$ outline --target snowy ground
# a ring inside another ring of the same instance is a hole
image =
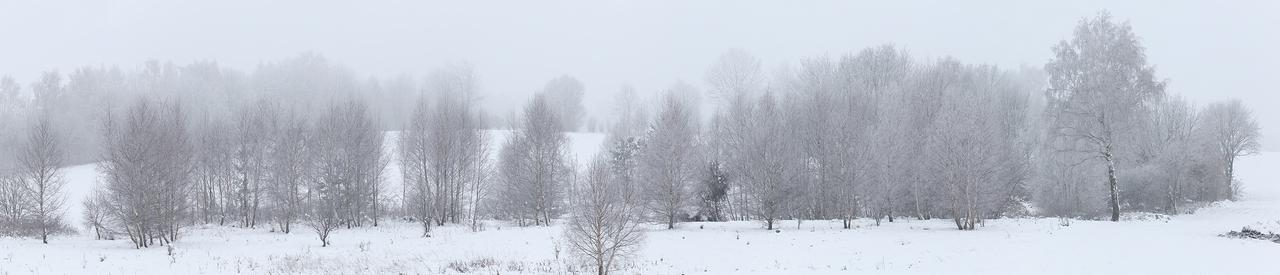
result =
[[[795,221],[785,222],[781,232],[765,231],[755,222],[709,223],[683,223],[675,231],[653,227],[639,256],[629,262],[623,274],[1150,274],[1278,274],[1280,270],[1271,261],[1280,255],[1280,244],[1265,241],[1222,238],[1217,235],[1246,226],[1280,233],[1280,173],[1280,152],[1242,158],[1236,171],[1248,189],[1243,201],[1217,204],[1191,215],[1119,222],[1075,221],[1063,227],[1057,219],[996,219],[975,231],[959,232],[946,220],[916,221],[907,219],[877,227],[864,219],[855,230],[841,230],[838,222],[806,221],[797,230]],[[174,248],[175,256],[168,256],[166,248],[133,249],[127,241],[94,241],[91,236],[66,236],[53,239],[48,246],[31,239],[0,239],[0,274],[271,274],[294,273],[317,274],[520,274],[563,274],[581,270],[566,263],[567,252],[556,250],[562,245],[560,228],[518,228],[491,221],[484,232],[472,232],[462,227],[438,227],[432,238],[421,238],[417,225],[394,222],[378,227],[335,231],[332,247],[320,248],[314,234],[304,229],[288,235],[261,230],[216,227],[192,228]],[[574,135],[575,153],[583,160],[598,149],[600,135]],[[92,166],[76,166],[67,171],[75,186],[85,186],[96,177]],[[80,198],[87,188],[71,188],[71,198]],[[77,209],[68,216],[79,220]]]

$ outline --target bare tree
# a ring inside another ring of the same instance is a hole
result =
[[[386,163],[382,152],[383,132],[376,128],[377,122],[371,117],[366,103],[353,99],[343,103],[334,103],[315,125],[317,130],[311,157],[315,162],[317,172],[309,189],[310,209],[307,224],[317,232],[323,246],[327,246],[329,234],[340,225],[350,228],[362,226],[365,221],[371,221],[377,227],[381,179]]]
[[[112,228],[118,221],[114,219],[110,212],[110,202],[106,192],[101,185],[96,185],[82,202],[83,206],[82,212],[85,229],[94,231],[95,239],[99,240],[106,239],[114,239],[116,233]]]
[[[755,105],[734,116],[745,116],[744,125],[734,126],[738,133],[729,136],[735,140],[728,142],[735,147],[731,149],[737,175],[741,175],[743,191],[749,200],[748,212],[757,218],[764,221],[766,229],[772,230],[788,209],[790,201],[795,195],[793,183],[797,172],[795,153],[791,148],[792,129],[784,125],[783,112],[771,93],[766,93]]]
[[[309,199],[307,200],[306,217],[303,221],[304,224],[313,229],[322,243],[322,247],[326,247],[330,242],[330,234],[341,227],[342,223],[343,199],[344,195],[339,188],[340,183],[323,180],[313,181],[313,185],[309,191]]]
[[[1180,213],[1180,204],[1187,198],[1184,190],[1190,182],[1188,170],[1195,165],[1196,155],[1203,146],[1199,146],[1195,135],[1202,123],[1201,116],[1196,109],[1180,97],[1172,96],[1163,100],[1156,108],[1152,124],[1154,138],[1148,141],[1157,155],[1155,162],[1160,164],[1163,177],[1155,177],[1165,182],[1164,195],[1167,206],[1167,213],[1176,214]]]
[[[1049,87],[1047,94],[1049,101],[1049,114],[1054,117],[1052,125],[1055,138],[1072,140],[1064,143],[1067,150],[1088,152],[1106,163],[1111,221],[1118,221],[1120,213],[1120,183],[1117,177],[1116,156],[1117,145],[1128,125],[1132,123],[1157,99],[1164,94],[1165,83],[1155,79],[1153,67],[1147,65],[1143,48],[1127,23],[1113,23],[1110,15],[1104,12],[1094,18],[1081,21],[1077,27],[1072,40],[1060,42],[1054,49],[1055,56],[1045,68],[1049,75]]]
[[[24,235],[29,228],[26,224],[28,197],[22,181],[17,176],[15,172],[9,171],[0,172],[0,235]]]
[[[206,115],[196,130],[199,134],[197,139],[194,174],[195,178],[195,205],[196,213],[204,223],[211,223],[215,222],[220,225],[226,224],[228,218],[234,219],[235,209],[239,208],[240,202],[237,198],[235,172],[232,166],[235,151],[233,147],[230,127],[222,121]]]
[[[595,268],[596,274],[603,275],[608,274],[616,268],[618,262],[636,252],[642,245],[645,233],[633,204],[627,203],[623,196],[625,192],[612,175],[607,154],[601,154],[589,166],[577,194],[572,201],[571,214],[565,228],[565,236],[571,252],[588,262]]]
[[[65,162],[65,153],[62,146],[61,140],[47,116],[42,116],[29,127],[26,142],[17,148],[18,164],[18,172],[17,179],[28,193],[26,196],[29,200],[28,211],[30,222],[42,242],[47,244],[49,235],[65,229],[67,225],[63,222],[65,196],[63,189],[66,183],[60,170]]]
[[[699,163],[696,155],[697,151],[695,147],[698,130],[694,108],[677,97],[673,91],[669,91],[663,98],[659,114],[656,118],[646,140],[646,144],[640,155],[641,170],[645,177],[646,184],[645,191],[649,207],[657,217],[667,224],[667,229],[673,229],[679,217],[690,203],[691,189],[697,179]]]
[[[1234,200],[1238,198],[1236,192],[1239,187],[1234,185],[1234,164],[1237,157],[1258,153],[1260,136],[1258,125],[1252,115],[1251,111],[1238,100],[1233,100],[1225,102],[1219,102],[1208,105],[1203,112],[1207,134],[1214,145],[1213,147],[1216,154],[1221,160],[1221,164],[1225,174],[1225,182],[1224,197],[1228,200]]]
[[[463,212],[463,202],[470,179],[482,171],[476,170],[484,167],[482,162],[487,156],[485,148],[488,144],[487,138],[482,129],[480,116],[475,105],[479,100],[477,92],[478,84],[474,72],[468,67],[459,67],[449,70],[443,70],[433,74],[431,86],[435,95],[435,106],[428,117],[427,152],[430,162],[430,175],[436,191],[434,201],[438,226],[446,221],[458,223]]]
[[[268,194],[276,209],[275,218],[283,233],[291,233],[293,224],[305,213],[304,207],[307,184],[314,181],[314,169],[311,152],[313,151],[314,133],[307,121],[295,114],[291,114],[282,119],[279,131],[269,149],[267,178],[270,186]]]
[[[8,76],[4,76],[0,78],[0,145],[9,145],[8,142],[19,139],[15,136],[20,132],[18,128],[26,118],[29,112],[29,101],[21,92],[21,87],[14,78]],[[15,160],[7,157],[0,158],[0,171],[5,171],[9,170]],[[0,208],[5,204],[4,200],[0,197]],[[0,181],[3,181],[3,177],[5,172],[0,172]],[[4,185],[0,182],[0,192],[4,191]],[[0,226],[0,232],[4,231],[3,226]]]
[[[237,183],[235,195],[239,205],[238,214],[242,227],[251,228],[255,227],[259,218],[259,209],[262,202],[265,185],[267,178],[267,154],[277,127],[278,113],[274,104],[268,101],[259,101],[242,107],[236,120],[234,143],[231,166],[235,173],[235,179]]]
[[[458,223],[464,214],[472,216],[472,226],[477,229],[478,221],[476,209],[487,191],[488,139],[482,128],[481,115],[475,105],[478,101],[476,76],[469,67],[462,66],[436,71],[429,80],[428,86],[432,101],[421,99],[407,130],[401,133],[400,141],[401,159],[406,185],[412,187],[412,192],[408,192],[408,201],[415,217],[423,222],[424,236],[429,232],[431,221],[441,226],[447,222]]]
[[[507,141],[500,154],[499,172],[503,184],[499,191],[500,200],[505,203],[502,212],[522,225],[529,221],[534,225],[550,225],[552,219],[561,215],[562,194],[566,183],[572,179],[573,170],[568,159],[567,144],[568,140],[561,128],[558,119],[543,95],[536,95],[525,108],[520,122],[521,126]]]
[[[430,146],[428,138],[430,108],[425,97],[420,99],[406,128],[399,136],[399,145],[402,175],[407,188],[405,193],[406,207],[412,217],[420,222],[423,227],[423,236],[429,236],[435,213],[433,202],[434,195],[430,175],[432,169],[431,155],[429,151]]]
[[[705,72],[705,80],[709,85],[709,92],[712,98],[719,99],[721,103],[732,103],[732,101],[755,97],[765,83],[765,79],[760,59],[742,49],[730,49],[720,56]]]
[[[563,75],[553,79],[547,83],[543,89],[539,94],[544,95],[560,123],[559,128],[565,131],[575,131],[579,130],[584,122],[586,114],[582,101],[584,94],[584,86],[582,82],[577,79],[567,75]]]
[[[612,127],[609,131],[611,135],[616,138],[623,138],[638,137],[642,136],[648,127],[648,112],[645,105],[641,103],[641,99],[634,87],[628,86],[623,86],[614,97],[615,102],[614,107],[615,118]]]
[[[193,151],[186,128],[186,122],[183,111],[178,104],[157,104],[140,98],[125,114],[123,120],[119,121],[109,114],[105,128],[106,154],[99,168],[104,175],[108,205],[111,214],[124,232],[128,234],[137,249],[156,244],[165,245],[176,240],[182,227],[188,224],[188,196],[191,178]]]
[[[955,86],[942,92],[946,99],[940,114],[937,135],[931,137],[928,143],[928,151],[934,155],[933,166],[947,190],[952,218],[960,230],[973,230],[985,217],[992,216],[999,208],[1004,198],[1010,195],[1005,185],[1021,183],[1023,162],[1028,161],[1018,145],[1019,137],[1023,132],[1027,91],[1010,83],[1007,76],[992,67],[965,67],[956,67],[960,82]]]
[[[758,58],[740,49],[731,49],[719,57],[716,62],[709,66],[704,75],[710,97],[717,103],[710,127],[708,147],[711,151],[708,159],[721,163],[729,174],[736,175],[744,171],[746,163],[739,163],[744,145],[738,143],[753,126],[750,115],[754,105],[753,101],[763,89],[766,84],[766,78]],[[746,177],[735,176],[728,182],[726,210],[729,218],[740,220],[749,219],[752,214]]]

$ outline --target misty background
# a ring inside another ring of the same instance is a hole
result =
[[[1131,21],[1159,78],[1171,79],[1168,91],[1200,104],[1237,97],[1252,106],[1262,129],[1264,150],[1275,151],[1280,143],[1280,110],[1266,107],[1280,98],[1274,91],[1275,64],[1280,64],[1280,21],[1273,16],[1280,8],[1277,1],[1232,1],[1227,4],[1201,1],[1071,1],[1030,3],[1022,1],[814,1],[810,2],[768,1],[502,1],[254,1],[183,2],[145,1],[2,1],[0,9],[0,40],[5,41],[0,56],[0,75],[11,75],[24,85],[37,80],[42,72],[56,70],[66,73],[78,67],[103,65],[133,68],[150,59],[182,64],[204,60],[247,72],[261,64],[309,53],[319,54],[358,73],[357,78],[423,75],[443,65],[469,63],[480,77],[483,107],[495,115],[513,112],[550,79],[568,74],[586,83],[585,103],[589,116],[604,119],[611,115],[613,95],[624,85],[634,86],[644,97],[652,97],[680,79],[705,91],[704,72],[716,58],[729,49],[740,48],[761,58],[769,72],[807,57],[842,54],[881,44],[893,44],[924,60],[946,56],[1013,69],[1024,66],[1040,68],[1052,57],[1050,46],[1068,37],[1079,20],[1105,9],[1118,19]]]

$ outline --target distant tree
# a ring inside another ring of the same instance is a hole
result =
[[[0,78],[0,145],[11,139],[17,139],[10,136],[18,132],[17,126],[21,125],[20,122],[25,120],[24,116],[29,112],[27,99],[21,93],[21,87],[14,78],[8,76],[4,76]],[[0,171],[12,165],[12,159],[0,158]]]
[[[13,77],[5,76],[0,78],[0,106],[4,106],[4,108],[0,108],[0,110],[7,110],[15,105],[22,104],[21,87]]]
[[[1238,100],[1233,100],[1225,102],[1219,102],[1208,105],[1203,112],[1206,133],[1213,144],[1214,151],[1221,160],[1225,175],[1225,182],[1224,197],[1228,200],[1236,200],[1238,186],[1233,185],[1235,180],[1233,174],[1235,161],[1238,157],[1250,155],[1258,152],[1260,136],[1258,124],[1254,119],[1251,111]]]
[[[1049,87],[1047,94],[1049,105],[1047,112],[1053,117],[1051,124],[1054,139],[1062,139],[1063,150],[1087,152],[1104,161],[1107,170],[1109,201],[1112,221],[1118,221],[1120,213],[1120,183],[1117,177],[1116,152],[1120,139],[1134,122],[1164,93],[1165,83],[1155,79],[1154,68],[1146,64],[1146,56],[1138,38],[1127,23],[1113,23],[1110,14],[1103,12],[1094,18],[1082,20],[1077,27],[1072,40],[1059,42],[1054,48],[1055,57],[1044,67],[1049,76]]]
[[[614,97],[614,107],[615,115],[612,127],[609,131],[611,135],[616,138],[620,138],[637,137],[642,136],[648,127],[648,112],[642,102],[640,97],[634,87],[628,86],[623,86]]]
[[[705,72],[705,80],[709,86],[708,91],[712,98],[718,99],[722,103],[730,103],[735,100],[755,97],[765,83],[765,79],[761,62],[758,58],[744,50],[735,48],[727,51],[718,58]]]
[[[570,132],[580,130],[586,116],[585,109],[582,102],[584,94],[584,86],[582,82],[577,79],[567,75],[563,75],[553,79],[547,83],[541,92],[545,97],[559,121],[561,130]]]

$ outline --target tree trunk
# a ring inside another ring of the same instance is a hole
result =
[[[675,216],[674,212],[672,212],[668,214],[668,228],[666,229],[674,229],[675,220]]]
[[[1116,173],[1115,164],[1109,147],[1108,145],[1106,151],[1102,153],[1104,158],[1107,163],[1107,172],[1109,188],[1109,206],[1111,209],[1111,221],[1115,222],[1120,220],[1120,212],[1118,196],[1118,180],[1115,174]]]
[[[1233,171],[1234,157],[1228,157],[1226,162],[1225,173],[1226,188],[1225,192],[1227,201],[1228,200],[1234,201],[1236,196],[1235,191],[1233,187]]]

